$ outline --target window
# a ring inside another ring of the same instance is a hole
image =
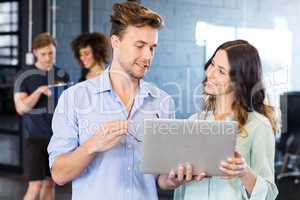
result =
[[[15,68],[19,63],[18,54],[19,42],[19,38],[18,36],[19,32],[19,28],[18,23],[19,25],[18,12],[19,7],[17,1],[10,1],[8,2],[0,2],[0,67],[14,66]]]
[[[199,21],[196,26],[195,37],[197,45],[205,47],[206,60],[208,60],[218,46],[223,42],[236,39],[243,39],[247,40],[257,48],[261,57],[264,75],[264,81],[267,93],[269,103],[274,106],[279,107],[279,96],[281,94],[289,89],[289,69],[292,63],[292,46],[293,40],[292,33],[285,24],[285,20],[280,18],[274,18],[274,28],[267,29],[257,28],[250,28],[227,26],[222,26]]]

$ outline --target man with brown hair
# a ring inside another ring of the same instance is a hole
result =
[[[24,197],[24,200],[34,200],[38,199],[45,200],[54,200],[54,183],[51,177],[48,160],[47,146],[52,135],[51,122],[54,104],[54,96],[47,85],[62,82],[66,82],[69,78],[65,71],[54,67],[55,53],[55,49],[56,43],[49,33],[41,33],[33,40],[33,51],[36,61],[34,65],[24,67],[18,74],[15,84],[15,93],[14,97],[16,110],[23,117],[24,131],[24,171],[29,180],[29,183],[27,191]]]
[[[98,199],[113,200],[157,200],[157,194],[155,176],[143,174],[139,171],[140,153],[140,148],[143,137],[143,120],[156,117],[165,118],[174,118],[174,101],[168,94],[149,83],[143,80],[145,73],[149,70],[158,38],[158,31],[163,24],[162,18],[155,12],[137,3],[124,2],[114,4],[111,19],[111,43],[113,51],[112,63],[103,74],[97,77],[80,83],[70,88],[62,94],[52,121],[53,133],[48,149],[52,175],[55,182],[61,185],[72,180],[72,200],[79,200],[85,199],[94,200]]]

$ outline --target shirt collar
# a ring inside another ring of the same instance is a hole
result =
[[[101,93],[107,91],[111,91],[112,89],[111,80],[110,82],[109,73],[109,68],[111,67],[107,67],[103,74],[94,78],[86,80],[88,81],[88,85],[91,90],[95,93]]]
[[[158,88],[154,87],[154,86],[147,82],[142,79],[141,78],[139,86],[140,90],[139,92],[139,96],[144,97],[144,98],[150,96],[154,98],[156,98],[157,97],[159,92]]]
[[[94,93],[101,93],[106,91],[110,91],[112,90],[112,86],[109,74],[110,67],[107,67],[103,74],[92,79],[87,80],[89,85],[89,86]],[[139,96],[145,98],[149,96],[156,98],[159,94],[159,89],[151,84],[142,79],[140,80],[139,89]]]

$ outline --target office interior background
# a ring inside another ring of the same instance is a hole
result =
[[[245,39],[257,47],[263,63],[264,81],[267,88],[269,103],[276,106],[277,110],[281,110],[282,134],[292,135],[293,139],[288,138],[282,141],[277,137],[279,145],[276,156],[276,170],[280,192],[278,199],[300,199],[300,175],[298,175],[298,157],[300,153],[300,141],[297,136],[300,125],[300,92],[300,58],[300,23],[299,19],[300,1],[296,0],[285,1],[281,0],[143,0],[139,2],[161,14],[165,20],[165,26],[159,33],[158,45],[151,68],[145,79],[170,93],[176,102],[176,114],[178,118],[186,118],[201,108],[201,83],[204,72],[204,64],[212,54],[216,47],[225,41],[237,39]],[[81,73],[81,69],[75,60],[70,48],[70,41],[82,32],[89,32],[100,31],[109,35],[110,27],[110,18],[112,4],[121,1],[111,0],[0,0],[0,167],[0,199],[20,199],[24,193],[26,184],[22,176],[23,151],[22,138],[22,120],[15,112],[13,100],[13,90],[15,73],[26,65],[26,54],[30,53],[32,38],[42,32],[48,31],[57,39],[57,49],[56,64],[66,70],[70,75],[72,81],[77,82]],[[70,199],[70,185],[58,188],[57,199]],[[161,199],[170,199],[172,195],[170,192],[160,192]],[[293,194],[289,198],[288,193]]]

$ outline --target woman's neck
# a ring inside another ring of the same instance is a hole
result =
[[[96,73],[97,72],[105,70],[104,69],[103,65],[104,66],[105,65],[101,64],[95,63],[95,65],[91,67],[89,71],[92,73]]]
[[[232,106],[234,98],[233,92],[228,94],[216,96],[215,108],[214,113],[215,116],[220,116],[222,118],[227,116],[232,113]]]
[[[87,75],[87,79],[90,78],[94,77],[101,74],[104,70],[104,69],[103,65],[97,64],[97,62],[94,66],[89,69]]]

